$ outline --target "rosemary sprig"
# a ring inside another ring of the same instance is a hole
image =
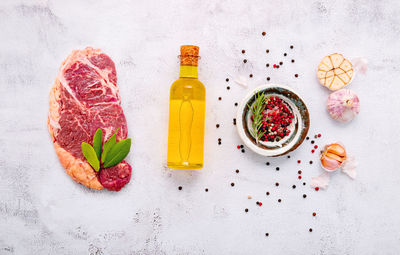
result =
[[[260,131],[261,128],[263,123],[264,116],[263,111],[264,111],[266,106],[266,102],[269,97],[265,96],[264,92],[260,93],[261,92],[257,92],[255,95],[255,99],[253,104],[250,106],[248,105],[251,111],[253,119],[252,124],[252,130],[250,130],[251,134],[255,137],[257,145],[262,136],[265,134],[265,131]]]

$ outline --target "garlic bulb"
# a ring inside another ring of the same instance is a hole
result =
[[[332,144],[326,145],[324,150],[320,158],[321,164],[324,169],[328,171],[333,171],[338,169],[346,159],[347,157],[345,149],[341,144],[335,143],[336,144]]]
[[[359,113],[360,109],[360,104],[358,96],[352,91],[348,89],[342,89],[330,94],[327,103],[327,107],[328,111],[332,118],[338,121],[343,122],[347,122],[351,120]]]

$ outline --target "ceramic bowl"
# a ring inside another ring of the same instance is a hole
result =
[[[240,137],[246,146],[256,153],[265,156],[270,156],[272,157],[284,155],[294,150],[303,142],[307,135],[310,123],[309,113],[304,101],[293,89],[287,86],[275,84],[267,84],[258,87],[248,93],[243,99],[238,109],[237,118],[237,130]],[[279,96],[292,112],[294,116],[293,122],[290,127],[291,132],[290,135],[277,142],[268,142],[260,141],[257,143],[255,138],[251,134],[251,112],[249,105],[251,106],[255,99],[255,95],[259,92],[263,92],[267,96]]]

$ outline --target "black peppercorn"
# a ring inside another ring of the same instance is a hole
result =
[[[292,188],[295,189],[296,187],[296,185],[293,185]]]
[[[283,62],[280,62],[279,65],[283,65]]]
[[[278,199],[279,204],[282,200],[280,199]]]
[[[266,53],[269,53],[269,49],[268,50],[267,48]]]
[[[266,67],[269,67],[269,64],[267,62]]]
[[[249,77],[252,78],[253,76],[253,74],[250,74]]]
[[[245,210],[245,212],[248,212],[249,211],[247,207]]]
[[[293,49],[295,47],[292,45],[291,44],[290,49]]]
[[[223,99],[220,97],[218,97],[219,102],[221,100]]]
[[[233,105],[238,106],[238,103],[237,102]]]
[[[295,61],[296,60],[292,59],[291,62],[294,63]]]
[[[245,54],[245,50],[242,50],[242,54]]]
[[[298,74],[295,74],[296,79],[298,76]]]
[[[226,82],[229,82],[229,78],[226,78]]]
[[[311,144],[314,144],[316,142],[313,140],[312,139]]]
[[[243,153],[245,153],[245,150],[243,149],[240,151]]]
[[[270,192],[266,192],[266,195],[269,196],[270,194]]]
[[[182,190],[182,186],[179,186],[178,189],[181,190]]]
[[[282,54],[285,56],[287,56],[287,53]]]
[[[231,87],[227,86],[227,90],[230,90],[230,88]]]
[[[266,32],[262,32],[262,36],[265,36],[266,34]]]
[[[216,128],[219,128],[221,126],[218,124],[216,124]]]
[[[205,192],[208,192],[208,188],[207,189],[206,187]]]
[[[276,171],[279,171],[281,169],[278,167],[276,167]]]
[[[239,173],[239,169],[236,169],[236,173]]]
[[[265,234],[268,238],[269,234],[269,233],[265,233]]]
[[[243,62],[246,63],[247,63],[247,59],[244,59]]]
[[[231,183],[232,188],[235,184],[233,183]]]
[[[306,198],[308,196],[305,194],[303,194],[303,198]]]
[[[275,186],[279,186],[279,183],[277,182],[276,181]]]
[[[271,80],[270,79],[270,77],[267,77],[267,81]]]
[[[269,166],[271,164],[268,162],[266,162],[266,165]]]

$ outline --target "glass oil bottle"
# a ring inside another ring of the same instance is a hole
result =
[[[205,102],[205,87],[198,79],[198,71],[199,47],[191,45],[181,45],[180,66],[180,72],[179,79],[174,82],[171,86],[170,92],[169,113],[168,153],[167,158],[167,164],[169,168],[178,169],[201,169],[203,166],[204,142]]]

